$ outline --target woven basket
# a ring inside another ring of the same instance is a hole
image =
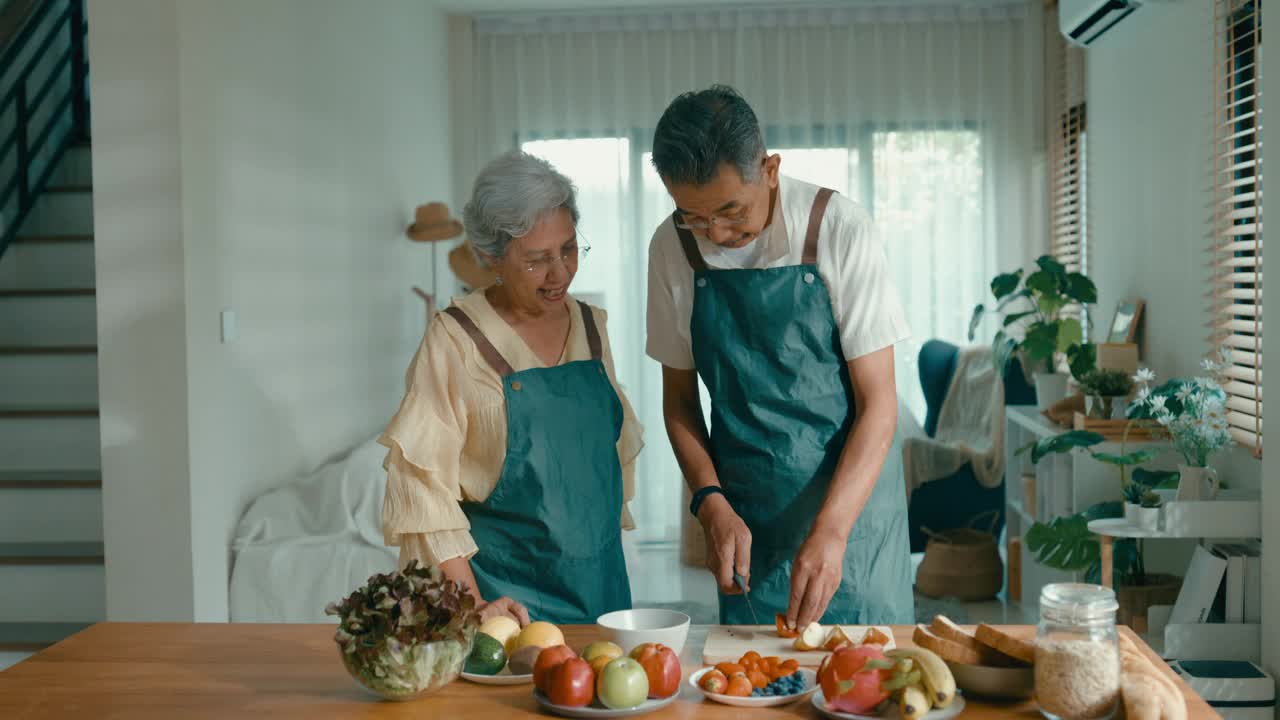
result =
[[[958,528],[937,533],[921,528],[930,538],[916,576],[916,588],[921,594],[935,598],[955,598],[965,601],[975,601],[993,598],[1000,592],[1004,582],[1004,567],[998,551],[996,538],[992,532],[968,528]]]

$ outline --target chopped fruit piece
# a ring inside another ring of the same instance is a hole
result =
[[[778,636],[785,639],[795,638],[799,635],[798,631],[787,626],[785,616],[780,613],[775,615]]]
[[[826,632],[820,624],[815,622],[809,624],[803,631],[797,639],[794,645],[795,649],[804,651],[820,649],[824,645],[826,638]]]
[[[736,674],[745,672],[745,668],[740,664],[724,662],[716,665],[715,668],[725,675],[728,678]]]
[[[841,626],[835,624],[831,629],[826,638],[823,648],[828,651],[833,651],[847,644],[852,644],[852,642]]]
[[[725,694],[730,696],[749,697],[754,689],[749,679],[742,675],[740,675],[730,678]]]
[[[888,645],[891,639],[877,628],[873,627],[868,629],[862,641],[863,644],[875,644],[883,646]]]
[[[763,689],[765,687],[770,684],[770,679],[763,673],[759,671],[754,671],[749,673],[748,678],[751,681],[753,688]]]

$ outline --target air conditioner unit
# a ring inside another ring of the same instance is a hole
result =
[[[1059,0],[1058,10],[1060,31],[1072,44],[1088,47],[1122,20],[1134,12],[1141,4],[1140,0]]]

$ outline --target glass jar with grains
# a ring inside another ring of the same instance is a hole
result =
[[[1090,584],[1061,583],[1044,586],[1040,599],[1040,621],[1037,634],[1035,673],[1036,699],[1043,715],[1051,720],[1097,720],[1111,717],[1116,710],[1119,698],[1121,667],[1115,618],[1118,604],[1112,589]]]

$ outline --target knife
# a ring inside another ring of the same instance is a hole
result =
[[[736,573],[734,575],[734,581],[738,588],[742,591],[752,617],[754,625],[759,625],[759,623],[750,599],[749,593],[747,590],[745,580],[740,574]]]

